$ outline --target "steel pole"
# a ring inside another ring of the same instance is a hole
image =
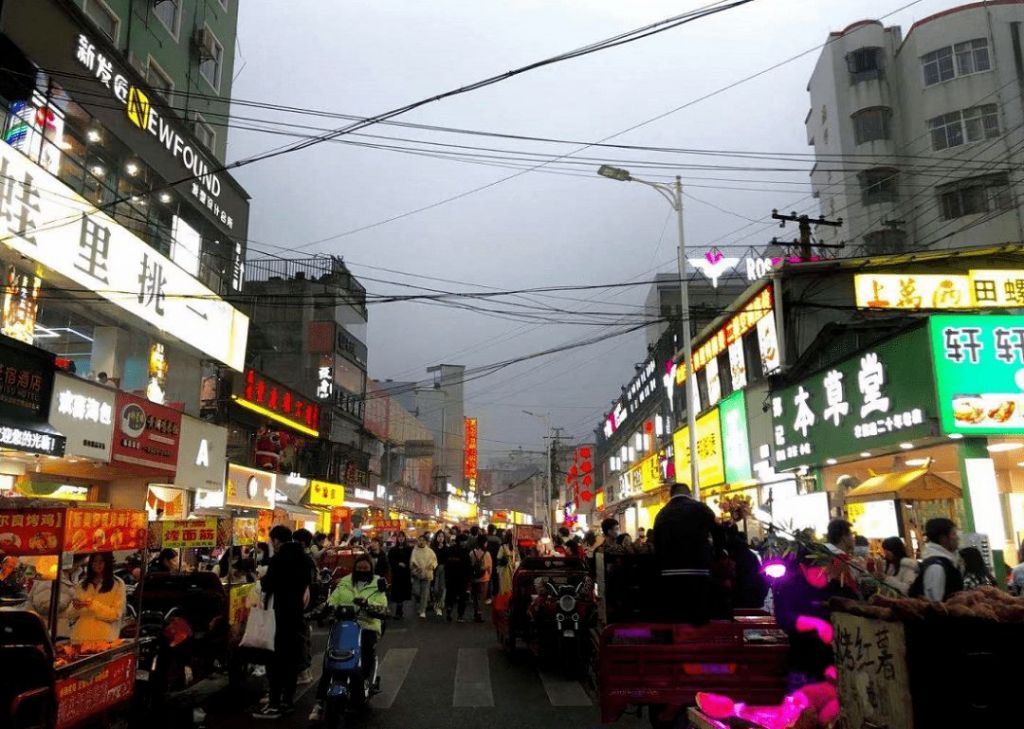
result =
[[[682,188],[680,176],[676,176],[673,192],[674,196],[673,205],[677,214],[678,240],[678,269],[680,281],[681,322],[682,324],[685,374],[684,385],[690,455],[691,487],[694,499],[699,499],[700,493],[698,473],[696,419],[694,403],[694,392],[691,387],[696,388],[697,383],[692,364],[692,349],[686,256],[684,230]]]

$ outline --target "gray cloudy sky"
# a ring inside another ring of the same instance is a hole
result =
[[[704,5],[703,0],[464,0],[290,1],[247,0],[241,4],[235,98],[369,116]],[[656,271],[674,271],[675,228],[665,225],[671,209],[653,191],[593,176],[594,164],[581,164],[573,175],[532,172],[418,214],[304,249],[342,255],[372,293],[411,292],[376,279],[447,289],[518,288],[650,280]],[[864,18],[886,16],[912,0],[757,0],[750,4],[629,45],[541,69],[477,92],[436,103],[401,117],[401,121],[562,139],[596,141],[656,116],[826,41],[828,33]],[[238,171],[252,199],[251,246],[270,251],[269,244],[291,248],[382,221],[507,177],[517,170],[328,142]],[[521,410],[543,414],[575,436],[587,437],[645,353],[642,333],[636,333],[515,366],[467,384],[467,411],[480,417],[480,438],[485,457],[514,446],[541,449],[546,425]],[[371,305],[368,340],[371,377],[423,379],[425,367],[442,362],[476,366],[509,359],[609,331],[596,327],[516,322],[418,302]],[[762,76],[613,140],[632,145],[808,153],[803,122],[809,104],[805,86],[818,54],[814,52]],[[683,169],[680,174],[694,198],[686,201],[686,243],[695,250],[764,244],[776,231],[765,219],[773,208],[807,207],[807,174]],[[380,126],[365,133],[556,155],[575,148]],[[627,310],[642,304],[648,286],[560,294],[594,303],[547,298],[544,303],[572,309]],[[744,164],[734,159],[590,149],[579,156],[694,164]],[[232,129],[228,156],[241,158],[289,141],[279,136]],[[956,4],[947,0],[922,0],[884,19],[907,30],[914,21]],[[235,112],[280,122],[336,127],[345,121],[248,109]],[[422,280],[369,267],[466,282],[471,285]],[[759,165],[811,167],[808,162],[769,162]],[[345,137],[352,141],[394,144],[385,140]]]

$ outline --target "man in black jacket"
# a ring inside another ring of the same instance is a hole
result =
[[[708,506],[692,498],[690,488],[685,483],[674,483],[671,488],[671,500],[657,515],[654,525],[654,549],[660,571],[663,619],[669,622],[686,622],[699,625],[707,622],[711,615],[711,571],[714,554],[712,536],[718,529],[713,512]]]
[[[268,679],[270,686],[270,699],[267,705],[252,714],[255,719],[276,719],[292,711],[298,675],[302,669],[305,626],[303,615],[310,585],[311,561],[301,545],[293,540],[292,532],[287,526],[279,525],[271,529],[269,536],[275,552],[261,585],[265,599],[272,599],[275,613],[275,646],[267,666]]]

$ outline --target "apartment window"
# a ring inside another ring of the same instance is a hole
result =
[[[966,138],[968,142],[976,142],[994,138],[1000,135],[997,104],[987,104],[966,109],[962,111]]]
[[[863,236],[865,253],[869,255],[892,253],[899,253],[905,249],[906,239],[906,232],[890,228],[869,232]]]
[[[868,142],[880,140],[886,140],[890,138],[890,124],[891,110],[886,107],[876,107],[857,111],[852,117],[854,125],[855,141],[858,145]]]
[[[865,80],[880,78],[882,73],[882,47],[864,47],[849,53],[846,57],[847,66],[853,83]]]
[[[200,142],[205,145],[207,149],[213,150],[216,140],[216,132],[201,116],[197,114],[193,122],[193,127],[195,135]]]
[[[952,47],[945,47],[924,55],[921,60],[924,74],[925,85],[929,86],[954,78],[955,74]]]
[[[112,42],[117,43],[120,19],[108,5],[102,0],[85,0],[84,9],[86,14],[102,33],[103,32]]]
[[[956,57],[958,75],[965,75],[990,70],[990,62],[988,46],[988,39],[980,38],[956,44],[953,49]]]
[[[858,174],[861,189],[862,203],[866,205],[889,202],[896,202],[898,198],[898,171],[891,168],[877,168],[864,171]]]
[[[973,178],[940,187],[938,192],[944,219],[950,220],[969,215],[982,214],[1009,209],[1012,205],[1010,190],[1006,173]]]
[[[159,65],[152,57],[148,57],[146,75],[147,83],[154,89],[160,92],[164,99],[169,105],[173,103],[173,93],[175,85],[171,78]]]
[[[936,151],[960,145],[964,143],[963,129],[961,112],[955,111],[930,119],[928,123],[932,139],[932,149]]]
[[[200,57],[199,72],[215,90],[219,90],[224,52],[223,46],[207,25],[197,35]]]
[[[153,5],[153,13],[165,27],[172,37],[177,41],[179,33],[181,16],[181,0],[156,0]]]

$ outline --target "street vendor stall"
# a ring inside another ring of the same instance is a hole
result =
[[[60,729],[76,726],[128,702],[134,693],[137,653],[137,628],[130,622],[124,582],[112,576],[113,564],[146,546],[147,524],[145,511],[119,509],[73,508],[17,501],[0,505],[0,547],[3,565],[5,608],[0,611],[0,665],[13,667],[22,674],[10,677],[5,669],[0,698],[8,704],[0,710],[0,719],[18,727],[20,719],[12,715],[11,706],[27,707],[17,696],[35,696],[35,709],[28,707],[29,715],[45,726]],[[31,674],[32,663],[22,653],[26,645],[34,646],[36,664],[42,655],[53,663],[48,670]],[[109,589],[86,587],[88,575],[98,575],[103,582],[108,576],[114,586]],[[84,576],[77,575],[84,559]]]
[[[897,534],[915,549],[923,543],[923,526],[928,519],[938,517],[957,519],[957,505],[961,500],[961,488],[932,472],[926,466],[905,471],[875,475],[849,491],[846,496],[847,512],[858,533],[869,538],[882,539]]]

